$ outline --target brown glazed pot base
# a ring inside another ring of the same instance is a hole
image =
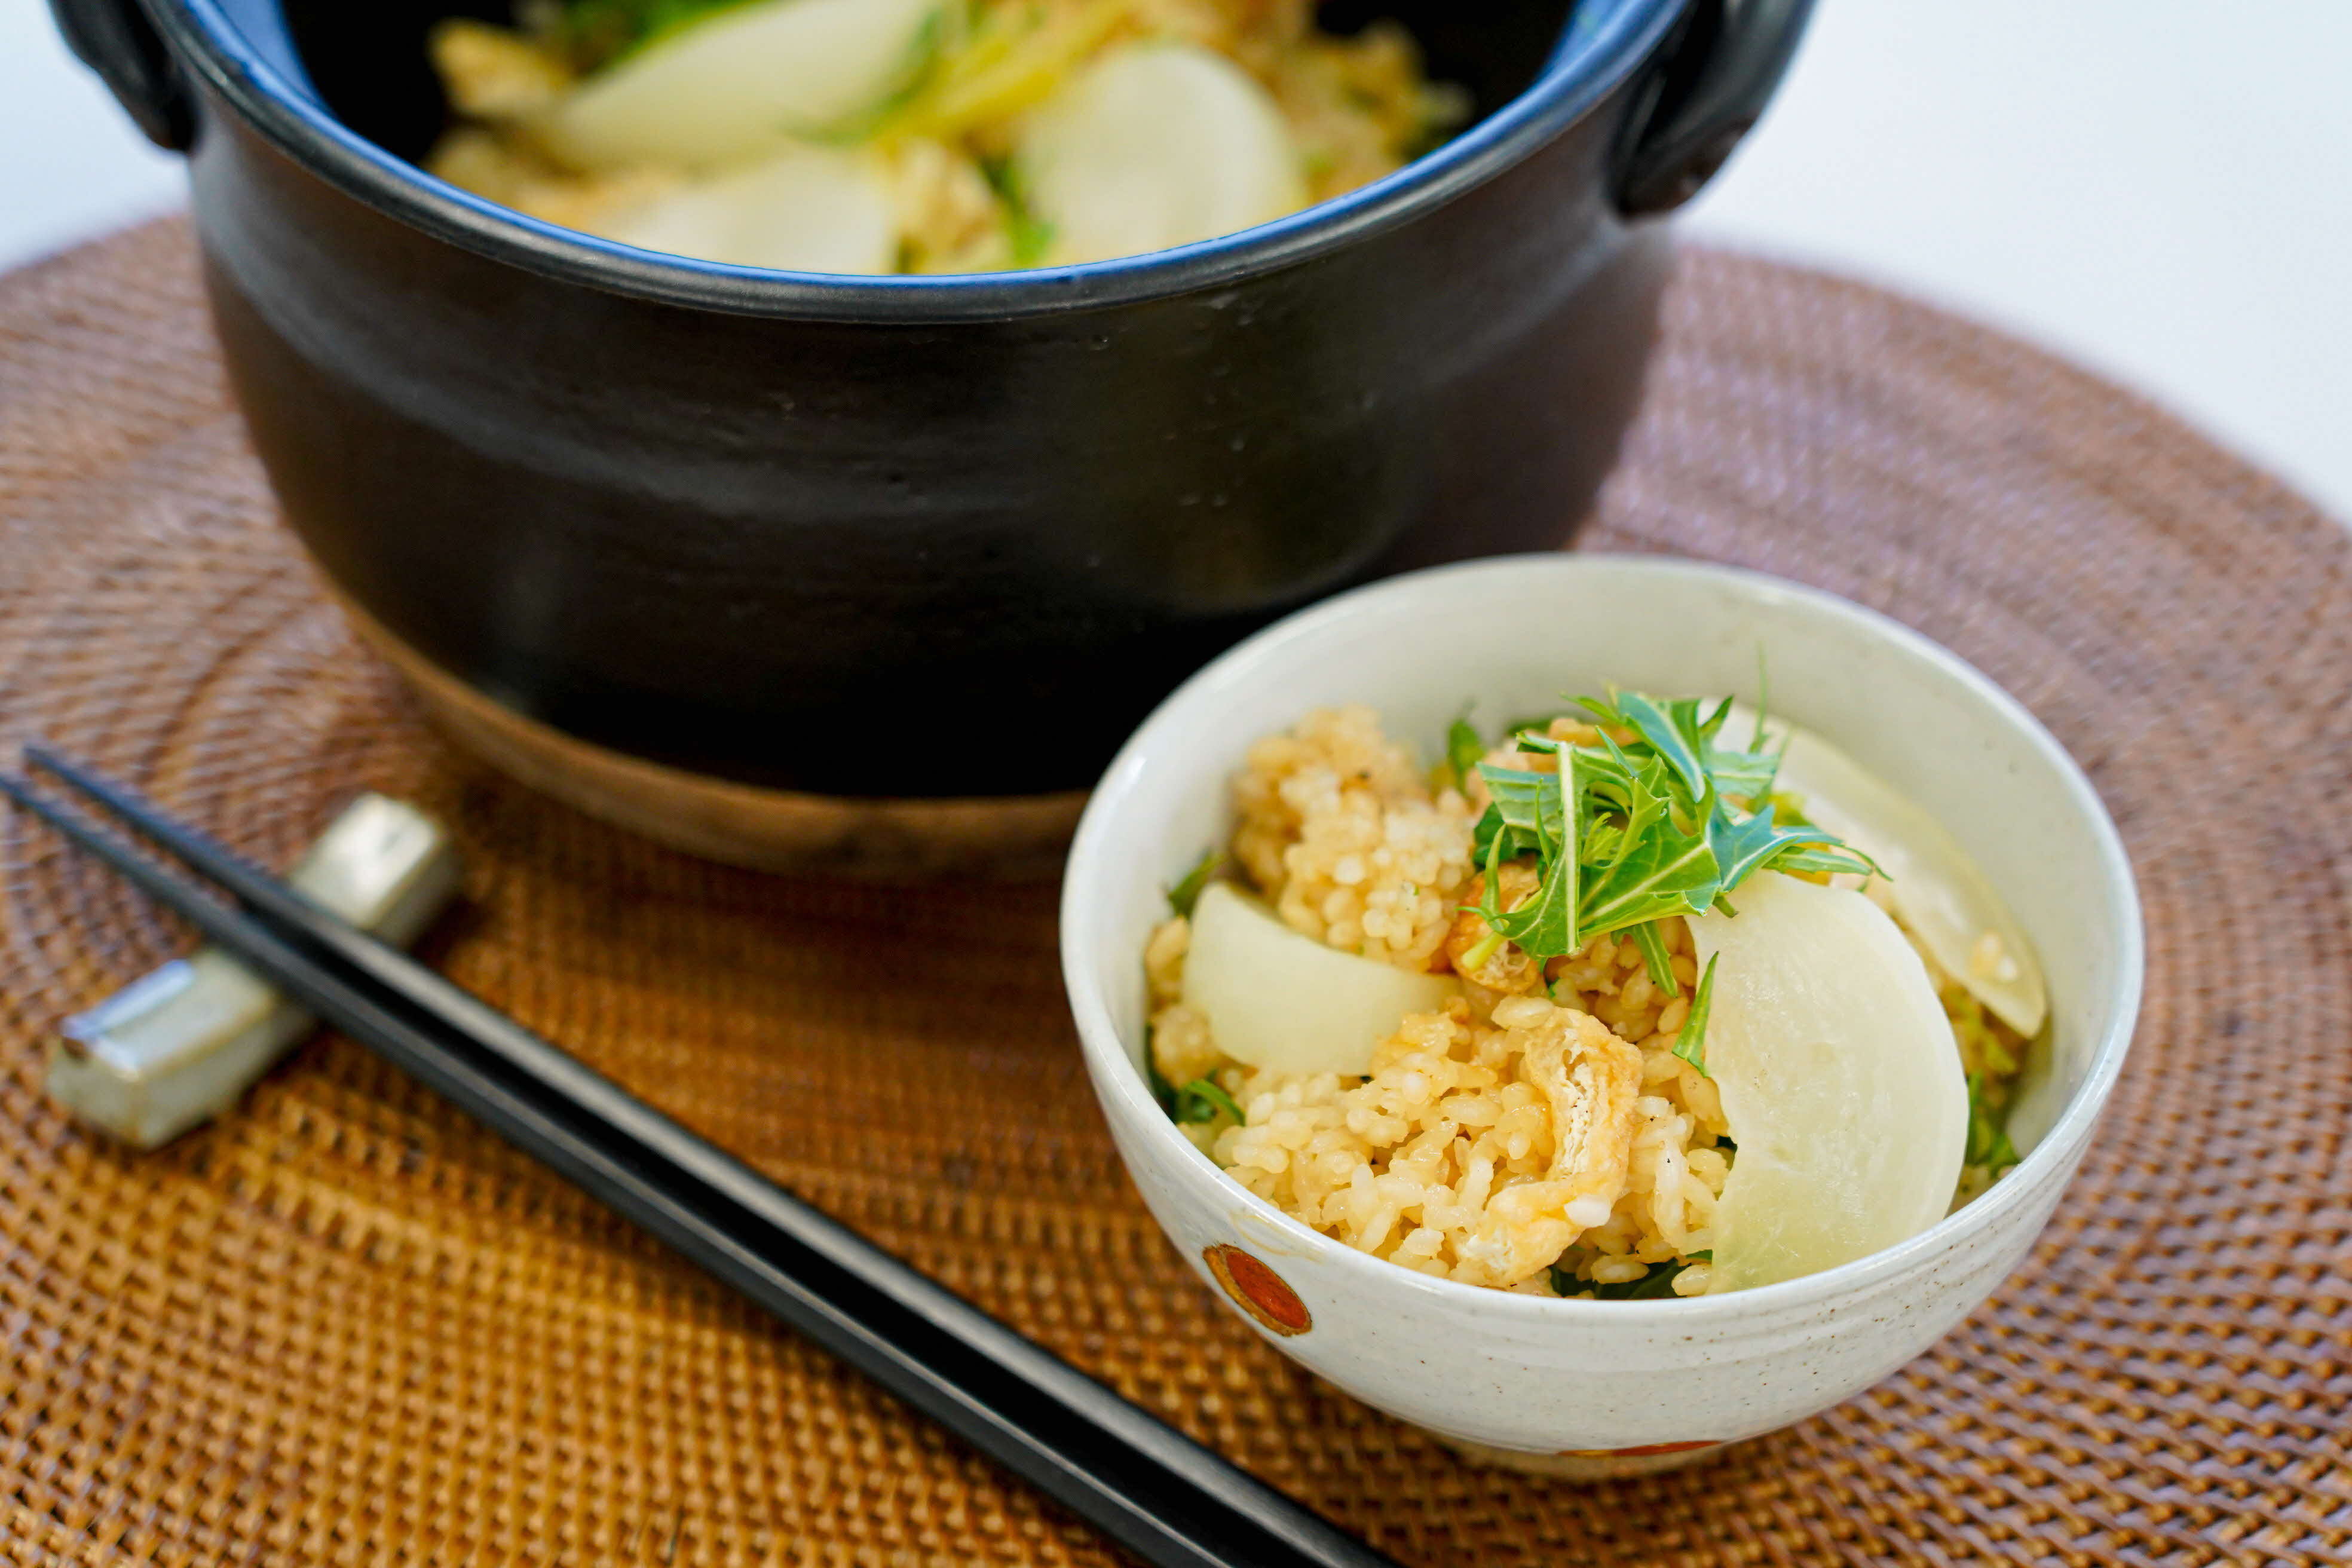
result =
[[[336,597],[355,631],[401,674],[436,729],[457,745],[516,780],[581,812],[687,853],[752,869],[839,874],[888,880],[975,876],[1043,880],[1055,876],[1087,795],[1082,791],[1024,796],[934,799],[837,797],[764,788],[695,774],[587,742],[502,707],[430,661],[341,595]]]

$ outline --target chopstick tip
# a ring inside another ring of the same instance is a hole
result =
[[[36,735],[24,741],[20,748],[24,765],[28,769],[36,769],[68,778],[76,771],[75,764],[49,745],[46,739]]]

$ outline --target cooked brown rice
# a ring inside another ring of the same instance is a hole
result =
[[[1231,58],[1266,89],[1289,128],[1310,200],[1326,200],[1391,173],[1469,116],[1469,100],[1457,87],[1426,81],[1412,37],[1393,22],[1376,22],[1345,37],[1319,31],[1310,0],[1129,0],[1114,25],[1102,30],[1094,52],[1129,39],[1178,39]],[[431,57],[458,121],[426,155],[428,171],[476,194],[545,221],[593,233],[609,232],[683,182],[682,171],[651,166],[602,174],[567,169],[533,138],[530,121],[577,83],[583,62],[566,45],[562,5],[543,1],[521,6],[521,31],[453,16],[432,33]],[[945,133],[886,137],[876,144],[899,222],[901,271],[922,273],[986,272],[1023,265],[1005,201],[983,171],[1004,153],[1023,102],[1003,114]],[[970,24],[977,29],[995,13],[1026,16],[1041,30],[1097,0],[972,0]],[[1041,72],[1039,96],[1054,78]]]
[[[1232,852],[1243,878],[1293,928],[1330,945],[1405,968],[1462,973],[1465,995],[1444,1013],[1408,1016],[1376,1051],[1369,1079],[1255,1070],[1221,1055],[1203,1019],[1180,1000],[1189,921],[1172,918],[1155,931],[1147,952],[1154,1067],[1172,1085],[1207,1079],[1230,1095],[1245,1118],[1184,1124],[1184,1131],[1237,1182],[1320,1232],[1408,1268],[1479,1285],[1542,1294],[1639,1281],[1657,1264],[1688,1262],[1671,1280],[1676,1295],[1706,1292],[1715,1208],[1736,1155],[1714,1083],[1672,1050],[1698,977],[1686,923],[1664,923],[1680,997],[1661,995],[1635,943],[1602,937],[1540,968],[1507,943],[1464,974],[1461,963],[1487,932],[1477,915],[1471,836],[1486,803],[1479,781],[1432,780],[1365,707],[1319,711],[1253,748],[1234,789],[1239,820]],[[1968,1073],[1982,1073],[2001,1095],[2022,1057],[2022,1043],[1939,970],[1924,949]],[[1974,1195],[1997,1172],[1967,1169],[1958,1199]],[[1559,721],[1553,733],[1590,744],[1590,728]],[[1507,760],[1520,769],[1549,762],[1512,752]]]

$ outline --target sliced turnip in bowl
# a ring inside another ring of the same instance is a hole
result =
[[[1735,1289],[1787,1280],[1864,1258],[1925,1230],[1948,1213],[1961,1170],[1969,1129],[1969,1097],[1949,1026],[1923,963],[1893,921],[1861,893],[1763,871],[1743,883],[1733,899],[1736,917],[1717,909],[1689,921],[1701,963],[1714,965],[1704,1056],[1738,1150],[1716,1212],[1711,1289]]]
[[[823,273],[878,274],[894,270],[899,237],[893,192],[880,158],[872,153],[789,143],[782,152],[755,163],[691,183],[603,224],[604,237],[645,248],[745,266]]]
[[[2048,1012],[2043,975],[2022,927],[1946,826],[1819,734],[1774,718],[1765,722],[1769,745],[1785,742],[1775,788],[1793,800],[1807,819],[1872,858],[1887,873],[1887,889],[1897,914],[1943,968],[2000,1020],[2029,1040],[2039,1035]],[[1743,744],[1755,727],[1754,712],[1736,705],[1726,731]]]
[[[1032,217],[1051,227],[1046,263],[1069,264],[1160,250],[1255,226],[1307,205],[1307,191],[1289,131],[1271,95],[1249,74],[1220,54],[1188,44],[1150,41],[1115,47],[1091,63],[1025,118],[1016,140],[1012,164]]]
[[[875,111],[915,80],[932,58],[957,12],[950,0],[758,0],[728,9],[654,42],[592,76],[530,122],[535,139],[558,161],[586,173],[652,163],[702,169],[757,158],[793,137],[821,135]]]
[[[1298,1074],[1328,1072],[1358,1077],[1369,1072],[1374,1048],[1409,1015],[1441,1010],[1462,988],[1452,977],[1412,972],[1329,947],[1288,927],[1265,904],[1226,883],[1213,883],[1203,889],[1194,909],[1183,983],[1183,1001],[1205,1018],[1224,1054],[1253,1067]]]

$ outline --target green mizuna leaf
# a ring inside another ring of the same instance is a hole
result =
[[[1592,1286],[1594,1299],[1624,1300],[1666,1299],[1674,1297],[1673,1282],[1688,1266],[1675,1263],[1655,1264],[1641,1279],[1622,1284]]]
[[[1145,1070],[1150,1089],[1162,1111],[1172,1119],[1181,1120],[1175,1117],[1176,1091],[1159,1068],[1151,1052],[1150,1035],[1147,1031],[1145,1059]]]
[[[1446,747],[1448,763],[1457,780],[1466,782],[1479,765],[1486,748],[1477,730],[1468,721],[1467,713],[1453,721],[1447,731]]]
[[[1213,848],[1204,854],[1177,884],[1168,889],[1166,896],[1174,914],[1190,919],[1200,897],[1223,863],[1223,852]]]
[[[1780,760],[1777,752],[1726,748],[1709,745],[1703,752],[1705,765],[1720,795],[1760,805],[1773,792]]]
[[[1780,851],[1767,861],[1765,868],[1794,873],[1847,873],[1885,878],[1888,875],[1865,855],[1838,841],[1828,846],[1802,846]]]
[[[1723,886],[1729,889],[1781,856],[1840,844],[1834,837],[1813,827],[1780,827],[1768,810],[1736,820],[1719,800],[1708,825],[1708,837],[1717,857]]]
[[[1016,269],[1038,266],[1052,247],[1058,232],[1053,222],[1035,216],[1026,206],[1007,206],[1005,213],[1006,230],[1011,250],[1011,263]]]
[[[1622,855],[1593,878],[1583,891],[1578,924],[1587,939],[1654,920],[1705,911],[1711,904],[1718,885],[1717,859],[1704,832],[1685,834],[1670,821],[1661,821],[1643,839],[1629,842]]]
[[[1587,796],[1614,809],[1619,820],[1601,819],[1594,823],[1584,838],[1580,860],[1594,868],[1616,864],[1633,844],[1645,840],[1669,815],[1675,803],[1667,764],[1654,756],[1637,764],[1613,740],[1602,736],[1608,763],[1586,752],[1580,775],[1586,780]]]
[[[1541,805],[1541,798],[1548,778],[1556,787],[1558,775],[1481,763],[1476,770],[1487,785],[1491,810],[1502,823],[1535,835]]]
[[[1969,1115],[1965,1163],[1998,1171],[2019,1163],[2021,1157],[2006,1130],[2007,1108],[1992,1106],[1987,1096],[1987,1081],[1984,1073],[1969,1074],[1967,1079]]]
[[[1678,1031],[1673,1050],[1675,1056],[1687,1062],[1704,1078],[1709,1077],[1705,1059],[1705,1037],[1711,1007],[1712,986],[1718,953],[1710,957],[1700,981],[1683,1027]]]
[[[1603,727],[1628,728],[1628,721],[1617,707],[1613,698],[1607,700],[1587,696],[1570,699],[1575,706],[1584,710],[1587,721],[1595,723]]]
[[[747,0],[573,0],[562,8],[556,36],[577,65],[593,69],[715,15],[744,4]]]
[[[1632,935],[1642,952],[1654,987],[1670,998],[1680,995],[1680,985],[1673,972],[1671,957],[1657,922],[1654,921],[1632,928]]]
[[[1213,1121],[1221,1114],[1227,1116],[1238,1126],[1246,1121],[1238,1105],[1222,1087],[1206,1078],[1194,1080],[1173,1091],[1171,1116],[1180,1123],[1204,1123]]]
[[[1577,1279],[1572,1270],[1555,1265],[1548,1272],[1554,1293],[1566,1298],[1589,1293],[1597,1300],[1628,1300],[1674,1299],[1674,1281],[1694,1263],[1711,1261],[1711,1251],[1702,1250],[1682,1259],[1653,1265],[1646,1274],[1633,1280],[1619,1283],[1599,1284]]]
[[[1511,911],[1502,912],[1494,908],[1496,879],[1489,877],[1486,905],[1482,910],[1491,929],[1532,955],[1549,957],[1572,952],[1581,946],[1576,921],[1577,869],[1571,858],[1564,858],[1543,880],[1533,898]]]
[[[1608,698],[1572,699],[1602,730],[1596,744],[1577,745],[1524,730],[1516,734],[1519,752],[1557,756],[1558,773],[1477,764],[1492,801],[1473,838],[1478,863],[1490,873],[1479,911],[1497,933],[1539,960],[1573,952],[1591,938],[1731,906],[1727,896],[1743,879],[1766,868],[1805,873],[1875,871],[1866,858],[1793,813],[1781,814],[1772,795],[1780,762],[1759,725],[1749,747],[1726,743],[1731,700],[1665,700],[1612,689]],[[1500,909],[1499,868],[1532,858],[1539,880],[1536,893],[1507,912]],[[1655,975],[1672,979],[1657,932],[1636,936]]]
[[[1480,912],[1494,932],[1543,959],[1573,951],[1581,943],[1576,926],[1579,878],[1575,839],[1571,835],[1570,801],[1574,791],[1572,752],[1561,752],[1562,772],[1542,773],[1480,766],[1494,803],[1492,810],[1502,826],[1486,844],[1486,876]],[[1500,862],[1511,842],[1532,842],[1541,879],[1536,895],[1507,913],[1500,908]]]
[[[1640,694],[1623,693],[1617,696],[1617,708],[1654,752],[1685,784],[1693,801],[1703,800],[1710,792],[1713,784],[1700,756],[1702,742],[1698,734],[1697,702],[1687,700],[1661,705]]]
[[[1566,815],[1558,775],[1480,763],[1477,770],[1488,787],[1490,805],[1474,834],[1474,852],[1482,865],[1487,863],[1493,845],[1500,841],[1499,858],[1506,861],[1528,853],[1545,854],[1546,841],[1557,847],[1566,836]]]

